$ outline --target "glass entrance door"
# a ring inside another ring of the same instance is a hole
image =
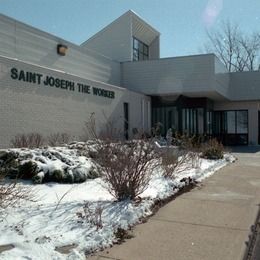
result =
[[[184,134],[193,135],[199,135],[204,133],[204,109],[202,108],[184,108],[186,109],[182,109],[182,131]]]
[[[161,126],[162,131],[161,133],[162,135],[166,135],[168,129],[171,128],[173,132],[179,131],[178,130],[178,113],[176,107],[170,106],[167,106],[163,107],[156,107],[152,108],[152,124],[154,128],[157,124],[160,124]]]

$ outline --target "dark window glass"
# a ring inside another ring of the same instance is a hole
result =
[[[198,132],[199,134],[203,134],[204,132],[204,112],[203,108],[200,108],[196,111],[198,111]]]
[[[138,50],[138,41],[139,40],[135,39],[134,39],[133,43],[134,41],[133,48],[137,50]]]
[[[183,133],[190,134],[203,134],[204,132],[204,112],[203,108],[193,108],[189,109],[185,108],[187,109],[182,109],[182,129]]]
[[[209,111],[207,113],[207,132],[210,136],[212,133],[212,113],[213,112]]]
[[[237,133],[242,134],[248,133],[248,118],[247,111],[237,111]]]
[[[138,50],[143,53],[143,44],[140,40],[138,43]]]
[[[226,115],[227,115],[227,133],[231,134],[236,133],[236,116],[235,111],[228,111]]]
[[[215,111],[214,114],[213,126],[214,126],[213,130],[213,134],[214,134],[226,145],[244,145],[248,144],[248,111],[246,110],[233,110],[231,111]]]
[[[143,53],[148,56],[148,47],[149,46],[145,45],[143,47]]]
[[[149,58],[149,47],[144,43],[135,38],[133,38],[133,59],[134,61],[143,60],[148,60]]]
[[[135,50],[134,48],[133,53],[133,59],[134,61],[138,61],[139,60],[138,55],[138,50]]]

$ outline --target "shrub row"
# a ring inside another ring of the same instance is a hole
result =
[[[33,132],[34,133],[20,134],[16,135],[11,141],[11,146],[15,148],[38,148],[44,146],[44,145],[55,146],[67,144],[71,141],[71,138],[69,134],[65,133],[54,133],[45,138],[44,136],[39,133]]]
[[[77,155],[75,151],[66,150],[67,154],[63,154],[55,149],[45,148],[47,149],[26,150],[24,149],[20,151],[14,150],[0,152],[0,174],[8,177],[12,179],[20,179],[31,180],[35,183],[38,184],[46,182],[73,183],[80,183],[85,181],[88,179],[98,178],[98,172],[94,164],[90,162],[82,163],[76,159]]]
[[[111,143],[113,142],[108,142],[96,141],[95,149],[90,153],[97,166],[90,169],[84,169],[84,167],[66,167],[62,169],[54,169],[43,172],[29,156],[26,161],[20,163],[17,159],[19,155],[14,152],[0,155],[1,170],[12,177],[26,179],[32,179],[35,183],[39,183],[53,181],[61,183],[76,183],[83,182],[88,178],[94,178],[102,175],[103,179],[108,185],[108,190],[117,200],[134,199],[146,189],[150,181],[152,172],[157,167],[161,167],[164,177],[171,178],[175,178],[177,174],[191,168],[198,166],[199,156],[208,159],[222,159],[224,150],[222,144],[213,139],[204,144],[200,145],[191,138],[185,136],[180,141],[180,146],[176,149],[171,149],[167,151],[162,151],[155,148],[153,142],[145,140]],[[51,158],[52,155],[44,152],[45,156],[50,157],[50,161],[58,159],[65,162],[67,158],[63,158],[57,153],[55,158]],[[80,150],[80,154],[85,153]],[[89,152],[85,154],[90,156]]]

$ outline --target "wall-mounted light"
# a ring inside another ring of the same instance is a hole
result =
[[[68,47],[67,46],[62,44],[58,44],[57,47],[57,53],[62,56],[65,56],[68,49]]]

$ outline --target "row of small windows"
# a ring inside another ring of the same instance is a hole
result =
[[[148,60],[149,56],[149,49],[148,45],[147,45],[139,40],[135,38],[133,38],[133,61]]]

